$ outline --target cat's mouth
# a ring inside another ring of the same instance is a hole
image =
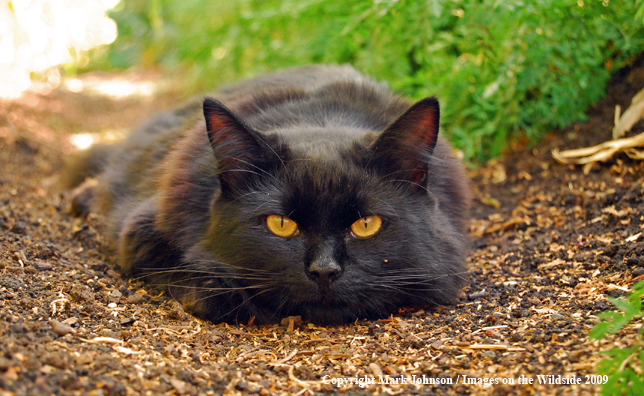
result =
[[[346,309],[351,305],[350,302],[345,299],[341,299],[336,295],[329,289],[322,289],[317,292],[312,298],[304,302],[302,304],[313,309],[320,309],[331,310]]]
[[[342,302],[335,300],[325,299],[319,301],[306,303],[301,306],[298,313],[300,315],[304,318],[314,323],[323,324],[328,324],[341,323],[353,320],[356,316],[356,307],[352,305],[347,301]]]
[[[339,308],[344,308],[348,306],[349,305],[347,302],[343,302],[335,301],[328,299],[320,299],[319,301],[312,303],[309,304],[309,305],[318,307],[322,307],[330,309]]]

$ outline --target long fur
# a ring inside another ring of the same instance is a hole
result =
[[[439,115],[438,102],[430,97],[414,105],[347,66],[313,66],[272,74],[226,88],[203,100],[196,100],[175,111],[157,116],[116,147],[99,176],[92,200],[95,209],[108,214],[122,269],[131,276],[140,276],[166,290],[194,314],[212,320],[246,320],[254,315],[259,321],[273,321],[287,315],[300,315],[319,324],[385,316],[398,307],[413,304],[445,304],[455,299],[466,278],[463,262],[468,240],[464,232],[468,216],[469,194],[465,175],[447,142],[438,135]],[[277,237],[266,228],[265,219],[270,214],[284,215],[296,221],[302,233],[290,238]],[[371,238],[356,238],[349,232],[351,224],[363,216],[379,215],[384,221],[381,230]],[[310,271],[312,261],[332,260],[339,269],[322,282]]]

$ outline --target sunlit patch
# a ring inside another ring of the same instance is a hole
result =
[[[95,133],[86,133],[73,135],[71,138],[71,143],[78,149],[86,149],[95,144],[101,143],[108,144],[113,144],[124,139],[127,134],[127,129],[118,129],[114,130],[105,130]]]
[[[115,98],[121,98],[131,96],[151,96],[154,92],[154,83],[150,81],[146,81],[134,82],[119,78],[112,78],[108,79],[93,77],[86,77],[79,79],[74,78],[65,80],[64,84],[66,89],[73,93],[86,92],[109,96]]]
[[[154,86],[152,82],[132,82],[125,80],[113,80],[109,81],[102,81],[91,85],[87,88],[102,94],[114,97],[124,97],[133,95],[146,96],[152,95]]]
[[[85,149],[91,146],[94,142],[94,137],[90,134],[77,134],[72,137],[72,142],[77,148],[81,149]]]
[[[60,81],[60,75],[47,73],[48,69],[61,64],[75,63],[83,68],[90,59],[85,52],[95,47],[113,42],[118,34],[115,22],[107,17],[105,11],[117,5],[118,0],[68,0],[64,1],[54,0],[33,0],[24,1],[0,2],[0,68],[0,75],[2,79],[0,86],[0,97],[9,98],[16,98],[32,85],[30,77],[31,72],[43,73],[49,85],[55,87]]]
[[[84,87],[84,83],[81,80],[73,78],[65,80],[65,86],[68,90],[72,92],[77,93],[82,91]]]

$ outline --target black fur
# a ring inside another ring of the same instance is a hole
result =
[[[269,75],[224,89],[203,101],[160,116],[138,130],[115,151],[92,192],[93,206],[109,215],[124,272],[143,277],[165,289],[195,315],[214,320],[247,320],[254,315],[258,321],[272,321],[295,314],[318,323],[343,322],[361,318],[382,318],[398,307],[417,304],[444,304],[454,300],[464,282],[465,229],[469,200],[466,178],[449,145],[438,135],[439,111],[437,99],[426,98],[411,106],[409,102],[346,66],[315,66]],[[300,235],[283,239],[271,233],[264,224],[267,215],[285,215],[299,224]],[[375,214],[383,219],[382,229],[371,238],[362,239],[351,236],[350,227],[357,219]],[[333,268],[321,275],[319,267]]]

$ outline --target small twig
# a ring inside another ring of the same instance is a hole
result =
[[[120,340],[110,337],[96,337],[91,340],[82,338],[79,337],[79,339],[85,342],[94,344],[99,343],[118,344],[122,345],[125,343],[121,340]]]
[[[269,363],[269,365],[279,365],[283,364],[291,359],[297,354],[298,350],[296,349],[294,349],[289,355],[284,358],[277,361],[278,362]]]
[[[298,379],[294,374],[294,366],[289,366],[288,374],[289,378],[290,379],[295,382],[299,385],[305,388],[307,388],[314,384],[315,384],[315,382],[305,381]]]

